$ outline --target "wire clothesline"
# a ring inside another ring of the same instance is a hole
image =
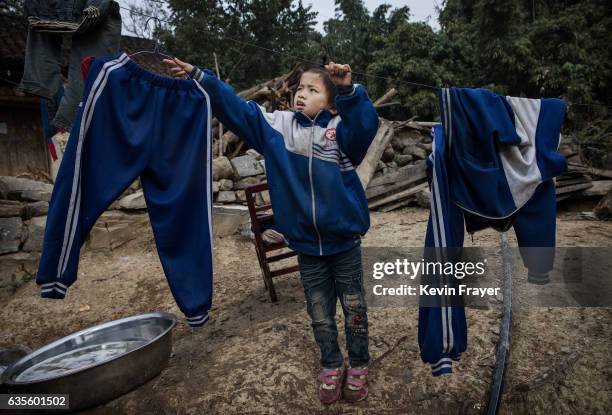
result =
[[[219,33],[216,34],[223,38],[245,46],[250,46],[264,51],[291,58],[298,61],[312,65],[323,66],[320,64],[307,60],[295,55],[279,51],[256,44],[256,43],[235,39],[229,36]],[[436,90],[442,88],[439,86],[435,86],[417,82],[403,80],[399,81],[395,78],[357,71],[351,69],[351,73],[360,76],[384,80],[395,84],[396,85],[408,85]],[[167,24],[172,25],[172,22],[158,17],[150,15],[134,9],[119,5],[120,8],[134,14],[153,19]],[[605,104],[591,103],[577,103],[566,101],[568,105],[582,106],[589,107],[595,106],[608,108],[612,108],[611,106]],[[0,79],[16,85],[18,84],[10,80],[0,77]],[[206,32],[196,28],[195,30],[200,33],[206,34]]]
[[[244,46],[251,46],[267,52],[273,53],[282,56],[291,58],[304,63],[319,66],[323,66],[319,63],[316,63],[302,58],[298,56],[282,52],[253,43],[240,40],[222,34],[216,33],[222,38],[227,39]],[[170,21],[153,16],[122,6],[119,7],[130,12],[144,17],[156,19],[161,22],[169,24],[173,24]],[[381,79],[398,83],[396,79],[372,74],[359,72],[351,69],[352,74]],[[402,83],[409,84],[414,86],[432,89],[438,89],[439,87],[417,82],[407,81],[402,81]],[[195,29],[198,33],[206,34],[206,32],[199,29]]]
[[[232,38],[223,34],[217,33],[217,35],[223,38],[245,46],[249,46],[282,56],[291,58],[301,62],[313,65],[322,66],[321,64],[310,61],[297,56],[262,46],[252,42],[248,42]],[[426,88],[436,90],[443,87],[439,86],[435,86],[417,82],[403,80],[399,81],[394,78],[377,75],[369,73],[356,71],[351,68],[351,73],[357,75],[384,80],[394,83],[397,85],[407,84],[412,86]],[[170,21],[154,16],[120,5],[121,8],[131,13],[140,15],[144,17],[151,18],[167,24],[172,25]],[[584,106],[588,107],[592,106],[596,106],[608,108],[612,108],[611,106],[605,104],[591,103],[577,103],[566,101],[568,105]],[[195,31],[201,33],[206,34],[206,32],[196,28]]]

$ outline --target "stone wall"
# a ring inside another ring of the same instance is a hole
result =
[[[14,292],[23,284],[35,278],[41,254],[48,211],[53,185],[33,180],[8,176],[0,176],[0,300]],[[140,181],[136,180],[98,219],[88,235],[83,247],[85,250],[106,252],[114,250],[137,238],[153,238]],[[229,205],[221,196],[222,206],[217,205],[213,207],[213,231],[215,236],[223,236],[235,234],[249,235],[250,227],[248,209],[235,202]],[[220,188],[215,194],[218,200],[220,192],[244,194],[244,189],[233,190],[235,185],[245,186],[249,183],[259,183],[262,178],[263,165],[257,161],[257,165],[248,166],[246,158],[235,162],[241,174],[257,173],[257,176],[247,176],[235,180],[222,178],[215,181],[215,187]],[[216,161],[216,170],[229,167],[223,163],[230,162],[227,159]],[[234,179],[234,169],[230,163],[229,169]]]
[[[244,155],[230,159],[226,157],[218,157],[213,160],[213,190],[215,203],[222,204],[239,204],[246,205],[246,200],[245,189],[253,185],[266,181],[264,158],[254,150],[250,149]],[[268,191],[257,194],[257,204],[263,204],[270,203]]]
[[[52,185],[31,180],[6,176],[0,176],[0,294],[12,291],[35,276],[38,265],[46,221],[48,208],[52,190]]]
[[[33,180],[9,176],[0,176],[0,298],[13,292],[26,282],[35,278],[41,253],[48,211],[53,185]],[[135,238],[144,229],[148,229],[148,221],[139,181],[136,181],[98,220],[88,236],[85,247],[92,250],[112,250]]]

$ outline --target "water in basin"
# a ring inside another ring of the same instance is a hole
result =
[[[20,382],[25,382],[38,381],[58,377],[70,371],[92,366],[129,352],[147,343],[145,340],[130,340],[128,341],[122,341],[110,342],[88,346],[72,350],[56,356],[53,356],[25,370],[15,377],[15,381]]]

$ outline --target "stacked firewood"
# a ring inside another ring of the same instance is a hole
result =
[[[431,152],[432,142],[430,132],[433,123],[427,122],[404,121],[400,122],[392,121],[393,136],[384,150],[376,166],[376,172],[366,188],[366,194],[370,209],[385,211],[391,211],[412,204],[417,204],[425,207],[429,207],[429,192],[427,182],[425,160]]]
[[[213,185],[214,201],[221,204],[234,203],[246,204],[245,188],[266,180],[264,158],[252,149],[248,150],[246,144],[234,134],[224,129],[215,118],[212,123],[213,131]],[[293,99],[293,95],[299,81],[300,73],[299,67],[295,67],[291,72],[260,84],[238,93],[239,97],[256,102],[269,112],[290,109]],[[381,119],[381,126],[375,147],[379,147],[382,152],[393,132],[393,123]],[[391,89],[373,103],[376,108],[398,104],[392,100],[397,93],[396,89]],[[381,155],[377,151],[375,156],[370,154],[369,158],[373,162],[370,170],[359,175],[363,178],[364,188],[374,172]],[[404,161],[412,157],[404,155]],[[359,166],[364,171],[369,170]],[[424,155],[425,150],[420,150]]]
[[[294,96],[294,92],[299,82],[301,71],[298,65],[293,70],[288,73],[257,85],[238,93],[239,96],[247,100],[251,100],[256,102],[270,112],[277,110],[287,110],[291,108]],[[246,153],[246,147],[243,141],[231,132],[224,130],[217,120],[213,119],[212,127],[213,129],[213,153],[214,157],[225,156],[231,159],[239,155]],[[386,106],[398,104],[398,102],[391,102],[392,98],[398,93],[393,87],[373,103],[376,108],[381,108]]]
[[[391,123],[393,127],[393,137],[384,150],[376,167],[376,173],[366,189],[370,209],[389,211],[412,204],[429,207],[429,194],[426,177],[425,159],[431,152],[430,128],[435,123],[405,121]],[[557,202],[589,198],[596,199],[612,192],[612,170],[599,169],[587,166],[581,161],[579,145],[570,137],[564,137],[558,151],[568,159],[568,172],[556,179]]]
[[[381,118],[379,131],[364,161],[357,170],[364,186],[370,209],[388,211],[414,204],[428,208],[430,196],[427,182],[425,161],[433,149],[430,132],[434,122],[402,121],[389,121]],[[213,154],[215,158],[215,180],[213,188],[216,203],[245,203],[244,188],[266,179],[262,156],[248,149],[240,138],[223,128],[217,120],[213,120]],[[579,147],[571,137],[564,137],[559,151],[568,159],[568,173],[556,179],[557,201],[596,197],[600,198],[612,191],[612,171],[588,167],[581,160]],[[242,98],[255,101],[269,111],[290,109],[293,99],[293,92],[299,81],[300,71],[298,66],[288,73],[252,87],[239,93]],[[376,108],[399,104],[392,99],[398,94],[394,88],[373,102]]]
[[[582,161],[579,147],[571,137],[567,137],[562,140],[562,144],[559,149],[560,153],[564,155],[568,161],[568,172],[556,179],[556,193],[558,202],[566,200],[579,199],[591,197],[601,197],[612,191],[612,170],[599,169],[587,166]]]
[[[288,73],[257,85],[238,93],[239,96],[247,100],[251,100],[256,102],[268,111],[281,110],[289,109],[293,100],[293,92],[299,82],[300,71],[297,65],[293,70]],[[239,155],[246,153],[247,149],[243,141],[238,138],[235,134],[224,129],[215,118],[212,123],[213,135],[213,153],[214,157],[225,156],[231,159]]]

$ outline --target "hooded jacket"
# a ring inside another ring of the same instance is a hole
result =
[[[195,68],[190,75],[209,94],[213,115],[230,130],[245,141],[248,145],[264,156],[270,196],[275,215],[274,219],[277,230],[283,234],[290,248],[300,253],[318,256],[329,255],[345,251],[360,243],[360,239],[370,227],[369,211],[365,192],[355,169],[361,163],[378,129],[378,115],[363,86],[355,85],[346,93],[339,88],[340,94],[335,97],[335,104],[338,116],[326,111],[320,111],[313,120],[301,112],[277,111],[269,113],[255,102],[242,100],[229,85],[219,80],[212,71]]]

